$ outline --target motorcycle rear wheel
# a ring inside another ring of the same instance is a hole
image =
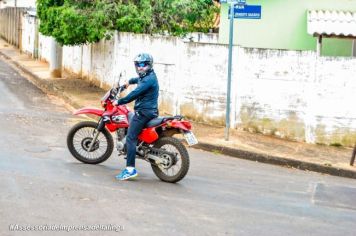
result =
[[[68,134],[67,139],[67,145],[69,150],[74,157],[78,160],[84,163],[89,164],[98,164],[103,162],[107,160],[111,155],[113,151],[114,146],[113,139],[111,135],[108,130],[104,128],[100,133],[97,140],[90,151],[88,150],[91,142],[93,138],[93,132],[95,132],[97,127],[97,123],[90,121],[84,121],[79,123],[72,127]],[[100,150],[102,152],[96,152]]]
[[[154,164],[151,164],[153,171],[158,178],[165,182],[174,183],[175,183],[183,179],[186,175],[189,169],[190,162],[189,159],[189,155],[187,150],[183,144],[177,139],[172,137],[162,137],[154,144],[154,148],[163,148],[167,151],[172,152],[177,152],[177,161],[174,165],[167,169],[165,169]],[[169,175],[169,170],[176,167],[178,167],[177,173],[175,174]],[[170,146],[177,151],[168,150],[164,147],[168,147]],[[178,162],[180,162],[180,167],[177,166]]]

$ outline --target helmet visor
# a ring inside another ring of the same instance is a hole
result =
[[[144,67],[148,65],[148,63],[146,62],[135,62],[135,66],[138,67]]]

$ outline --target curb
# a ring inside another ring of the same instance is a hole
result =
[[[226,147],[201,142],[191,147],[193,148],[207,151],[212,152],[218,152],[225,155],[237,158],[253,161],[270,164],[294,168],[302,170],[312,171],[335,176],[351,178],[356,179],[356,171],[353,171],[344,169],[340,169],[333,167],[307,162],[280,157],[243,150]],[[4,53],[0,51],[0,55],[4,56],[8,60],[19,69],[23,72],[31,77],[30,81],[36,86],[44,92],[50,94],[54,95],[61,98],[66,102],[76,109],[81,107],[81,105],[75,102],[71,98],[67,93],[56,90],[52,83],[49,81],[42,79]]]
[[[243,150],[230,148],[228,147],[223,147],[202,142],[201,142],[193,146],[193,148],[207,151],[212,152],[218,152],[225,155],[237,158],[253,161],[270,164],[288,167],[292,167],[297,169],[311,171],[335,176],[351,178],[356,179],[356,172],[351,170],[341,169],[334,167],[326,166],[318,164],[302,161],[264,154]]]

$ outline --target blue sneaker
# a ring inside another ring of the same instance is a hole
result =
[[[122,172],[115,177],[116,179],[121,180],[125,180],[136,177],[137,176],[138,176],[136,169],[132,169],[134,170],[131,172],[130,172],[125,168]]]

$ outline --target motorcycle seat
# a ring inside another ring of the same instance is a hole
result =
[[[172,120],[177,119],[177,116],[160,116],[158,117],[153,119],[148,122],[145,127],[148,128],[148,127],[152,127],[157,126],[169,120]]]
[[[155,118],[149,121],[145,126],[145,128],[154,127],[159,125],[162,124],[163,120],[164,122],[165,117],[158,117],[156,118]]]
[[[168,116],[160,117],[162,116],[158,117],[157,117],[149,121],[145,126],[145,128],[153,127],[157,126],[161,124],[165,121],[167,120],[171,120],[175,118],[176,117]],[[134,115],[134,112],[129,112],[128,116],[129,120],[129,123],[131,123],[131,121]]]

